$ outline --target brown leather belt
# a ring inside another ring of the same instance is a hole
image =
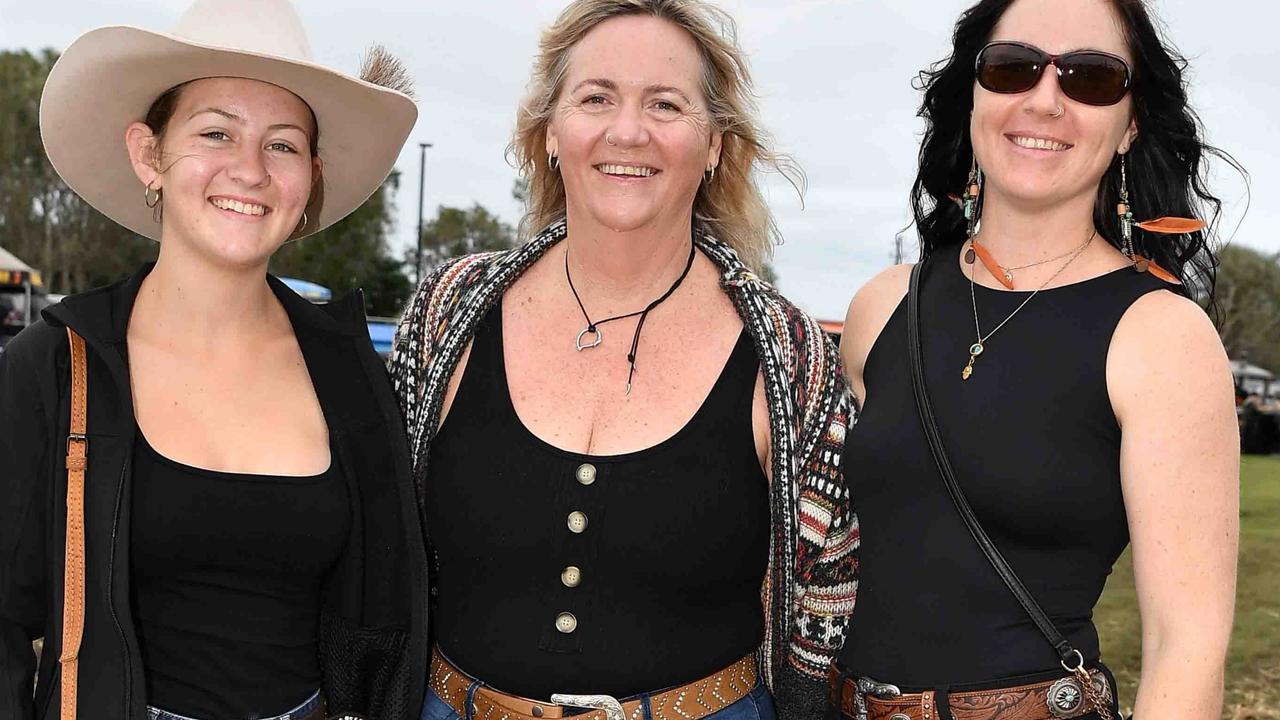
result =
[[[575,720],[637,720],[643,715],[642,700],[621,701],[606,695],[552,695],[552,702],[543,702],[502,693],[481,685],[474,693],[472,713],[477,720],[553,720],[570,716]],[[649,696],[651,720],[700,720],[746,697],[758,684],[755,657],[749,655],[709,677]],[[463,673],[433,647],[428,686],[463,718],[468,716],[465,706],[469,689],[478,681]],[[584,708],[595,708],[587,712],[580,712]]]
[[[946,693],[953,720],[1068,720],[1086,715],[1094,710],[1078,682],[1072,675],[1059,679],[1005,688]],[[829,676],[833,703],[845,717],[855,720],[939,720],[940,716],[936,704],[939,695],[934,691],[918,693],[902,693],[894,686],[863,678],[844,678],[834,668]],[[1092,670],[1089,675],[1109,705],[1112,697],[1110,684],[1100,670]]]

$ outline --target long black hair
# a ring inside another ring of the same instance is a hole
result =
[[[1222,202],[1208,190],[1206,155],[1218,156],[1244,174],[1239,165],[1229,156],[1203,142],[1200,120],[1188,103],[1185,58],[1161,36],[1142,0],[1112,0],[1135,65],[1131,90],[1138,134],[1127,155],[1131,208],[1139,222],[1165,216],[1200,218],[1209,223],[1205,231],[1179,235],[1153,235],[1135,227],[1133,234],[1135,250],[1181,278],[1189,295],[1212,305],[1218,262],[1209,241],[1215,235]],[[969,135],[977,54],[990,40],[996,24],[1015,0],[982,0],[962,14],[954,29],[952,55],[918,74],[915,86],[925,94],[919,113],[926,125],[910,201],[921,242],[921,257],[965,240],[965,222],[960,207],[947,196],[962,194],[974,155]],[[1116,211],[1120,186],[1120,159],[1117,155],[1099,183],[1093,221],[1103,237],[1118,248],[1122,231]]]

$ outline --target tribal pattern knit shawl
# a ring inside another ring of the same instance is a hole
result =
[[[781,716],[787,720],[819,718],[825,714],[827,671],[843,643],[856,595],[856,555],[860,532],[839,467],[844,437],[852,421],[851,396],[836,349],[815,321],[780,296],[774,288],[749,271],[730,247],[698,230],[694,238],[699,249],[721,269],[721,285],[744,322],[760,361],[769,408],[772,457],[770,562],[761,597],[768,617],[759,660]],[[568,233],[564,221],[551,225],[525,245],[506,251],[466,256],[446,262],[423,281],[400,323],[389,364],[407,426],[419,503],[430,474],[427,461],[448,384],[481,319],[525,270]]]

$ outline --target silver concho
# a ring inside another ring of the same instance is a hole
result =
[[[890,716],[889,720],[912,720],[909,716],[903,713],[896,713]]]
[[[1067,677],[1059,680],[1052,684],[1047,694],[1046,702],[1049,710],[1055,718],[1065,719],[1073,717],[1083,706],[1086,698],[1075,678]]]

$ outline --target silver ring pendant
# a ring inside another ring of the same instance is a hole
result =
[[[584,350],[594,348],[598,346],[602,343],[602,334],[598,327],[593,331],[591,327],[583,329],[577,336],[575,343],[576,349],[580,352]],[[583,337],[589,333],[594,334],[594,341],[587,344],[583,344]]]

